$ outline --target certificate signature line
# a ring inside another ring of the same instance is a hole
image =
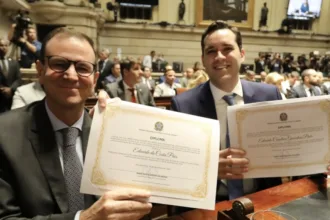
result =
[[[129,172],[136,173],[136,171],[124,170],[120,169],[108,168],[111,170],[116,170],[120,171]]]

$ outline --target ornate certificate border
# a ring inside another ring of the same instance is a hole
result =
[[[120,107],[116,106],[107,105],[105,112],[103,115],[102,125],[100,134],[98,138],[98,143],[97,148],[96,159],[93,167],[92,174],[91,182],[99,186],[112,185],[128,188],[136,188],[162,192],[168,193],[179,194],[183,195],[190,196],[201,199],[207,197],[208,187],[208,171],[210,162],[211,140],[211,127],[204,123],[197,123],[192,122],[192,126],[201,128],[199,129],[206,134],[207,140],[206,152],[205,163],[205,167],[203,175],[202,182],[195,187],[194,190],[189,190],[180,188],[174,189],[166,187],[146,186],[142,184],[138,184],[129,182],[125,182],[117,181],[113,179],[106,179],[103,171],[100,165],[101,155],[105,131],[107,128],[107,119],[113,117],[117,114],[126,113],[130,114],[134,114],[145,115],[146,113],[142,111],[138,110],[133,110]],[[158,119],[162,116],[156,114],[152,114],[148,113],[149,117],[157,117]],[[177,119],[165,118],[168,120],[179,120]],[[184,121],[189,122],[189,121],[182,119]]]
[[[288,168],[306,166],[318,164],[328,164],[328,161],[330,161],[330,102],[326,100],[321,101],[305,103],[303,104],[295,104],[294,106],[276,107],[268,107],[264,109],[248,110],[238,110],[236,113],[236,118],[237,130],[239,146],[244,146],[242,142],[243,126],[244,121],[251,113],[268,112],[276,111],[280,110],[285,112],[285,110],[291,109],[295,109],[305,107],[312,107],[316,108],[318,105],[321,110],[327,114],[327,120],[329,125],[328,128],[328,141],[329,145],[328,147],[328,151],[324,157],[323,160],[307,163],[298,163],[287,165],[288,164],[282,165],[257,166],[253,166],[252,162],[248,170],[262,169],[269,168]]]

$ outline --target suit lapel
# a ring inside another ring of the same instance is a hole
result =
[[[50,189],[55,199],[58,206],[62,213],[68,213],[68,205],[67,196],[64,179],[62,168],[60,162],[58,150],[54,133],[52,126],[47,114],[45,107],[45,100],[37,104],[32,110],[31,126],[29,136],[29,138],[34,149],[41,168],[49,184]]]
[[[209,82],[210,83],[209,81],[205,83],[200,87],[199,98],[200,99],[199,112],[201,117],[205,117],[213,119],[217,119],[216,109],[213,96],[211,91]]]
[[[252,86],[249,86],[249,82],[245,81],[246,80],[241,80],[242,88],[243,92],[243,96],[244,104],[252,103],[256,102],[255,98],[254,97],[254,91]]]
[[[91,125],[91,119],[86,111],[85,113],[84,111],[84,119],[82,129],[82,133],[81,137],[82,143],[82,148],[84,160],[85,160],[85,156],[88,143],[88,141]]]
[[[144,97],[143,96],[143,92],[141,87],[137,84],[135,87],[137,93],[138,103],[141,104],[145,104],[145,100],[143,99]]]
[[[125,91],[124,87],[123,80],[120,80],[118,83],[117,92],[118,96],[121,100],[125,100],[127,101],[125,98]]]

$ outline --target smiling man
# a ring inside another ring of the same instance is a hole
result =
[[[91,123],[88,113],[84,109],[85,101],[93,92],[99,74],[96,70],[96,59],[93,42],[89,37],[81,33],[63,28],[59,28],[48,34],[44,40],[41,52],[41,60],[37,62],[37,69],[40,83],[43,87],[46,94],[45,99],[14,111],[9,112],[0,116],[1,129],[0,136],[0,219],[9,219],[16,220],[25,219],[54,220],[59,219],[64,220],[129,219],[138,220],[150,211],[152,205],[146,201],[150,196],[148,192],[137,190],[122,190],[105,192],[103,196],[97,200],[96,196],[80,194],[80,186],[83,161],[85,156]]]
[[[203,117],[219,120],[221,129],[219,148],[219,163],[217,201],[232,199],[263,189],[282,183],[280,178],[247,179],[242,180],[243,174],[248,171],[248,159],[244,158],[245,152],[239,149],[230,148],[230,140],[227,132],[227,106],[236,104],[240,105],[257,102],[275,100],[281,99],[281,95],[275,86],[259,83],[245,81],[239,79],[239,70],[241,65],[245,58],[245,52],[242,46],[242,38],[239,31],[222,21],[216,21],[209,26],[204,33],[201,40],[202,60],[206,72],[211,80],[193,89],[172,98],[172,110]]]

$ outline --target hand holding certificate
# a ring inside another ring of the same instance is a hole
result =
[[[100,195],[109,190],[127,188],[147,190],[151,192],[150,202],[184,206],[188,207],[208,209],[214,209],[218,166],[219,148],[219,121],[212,120],[130,103],[114,99],[108,103],[105,110],[101,114],[96,108],[94,115],[85,161],[81,190],[84,193]]]
[[[329,96],[318,96],[318,97],[257,103],[239,106],[233,106],[228,109],[228,119],[230,131],[231,142],[233,146],[238,146],[246,151],[246,158],[250,160],[249,172],[244,174],[244,178],[265,177],[286,176],[305,175],[325,172],[330,160],[330,105]]]

